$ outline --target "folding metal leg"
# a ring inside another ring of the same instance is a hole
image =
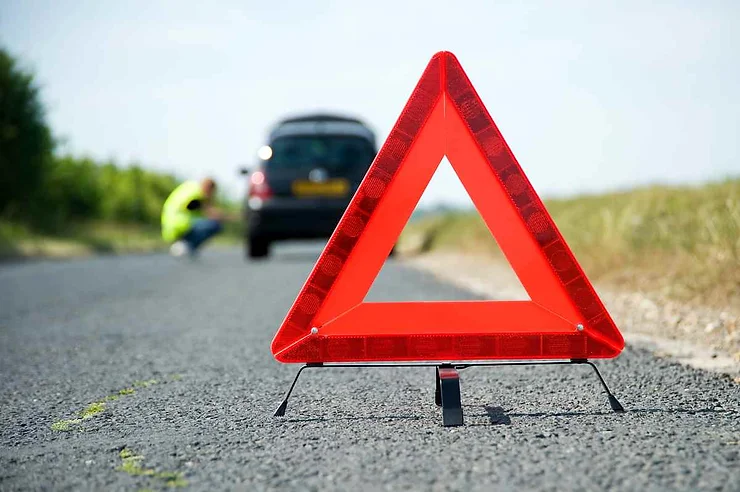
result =
[[[585,359],[574,359],[567,361],[506,362],[445,364],[432,363],[420,364],[336,364],[308,363],[300,368],[280,405],[274,413],[276,417],[284,416],[286,411],[289,398],[303,370],[310,368],[315,368],[398,367],[426,367],[435,366],[435,404],[443,408],[443,426],[456,426],[463,425],[463,417],[458,370],[466,369],[470,367],[495,366],[544,365],[566,365],[587,364],[593,369],[607,395],[609,404],[614,412],[621,413],[625,410],[618,400],[611,392],[595,364]]]
[[[586,364],[590,366],[595,372],[599,380],[607,395],[609,404],[613,411],[617,413],[621,413],[625,412],[624,408],[610,390],[600,372],[595,364],[585,359],[573,359],[571,362],[575,364]]]
[[[274,414],[275,417],[280,417],[284,416],[287,408],[289,398],[302,372],[307,368],[320,367],[323,365],[319,363],[310,364],[310,363],[301,367],[298,371],[291,385],[279,407],[276,410]]]

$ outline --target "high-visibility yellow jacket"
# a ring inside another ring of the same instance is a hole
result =
[[[201,184],[197,181],[186,181],[178,186],[168,197],[164,203],[161,216],[162,236],[165,241],[172,242],[177,240],[189,231],[194,220],[202,217],[202,206],[205,199]]]

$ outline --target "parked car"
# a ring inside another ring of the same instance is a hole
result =
[[[246,226],[245,251],[247,258],[261,258],[269,255],[271,245],[277,241],[303,239],[321,239],[330,237],[377,153],[375,133],[359,119],[333,114],[307,114],[281,120],[270,130],[267,144],[258,150],[259,163],[249,174],[245,213]]]

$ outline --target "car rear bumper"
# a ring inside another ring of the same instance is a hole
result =
[[[250,203],[246,208],[247,231],[250,236],[259,236],[268,238],[272,240],[287,239],[317,239],[330,237],[349,203],[349,200],[326,199],[270,199],[257,207]]]

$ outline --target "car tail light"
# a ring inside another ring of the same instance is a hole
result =
[[[250,176],[249,197],[254,198],[266,199],[272,196],[272,191],[267,182],[264,172],[260,171],[256,171]]]

